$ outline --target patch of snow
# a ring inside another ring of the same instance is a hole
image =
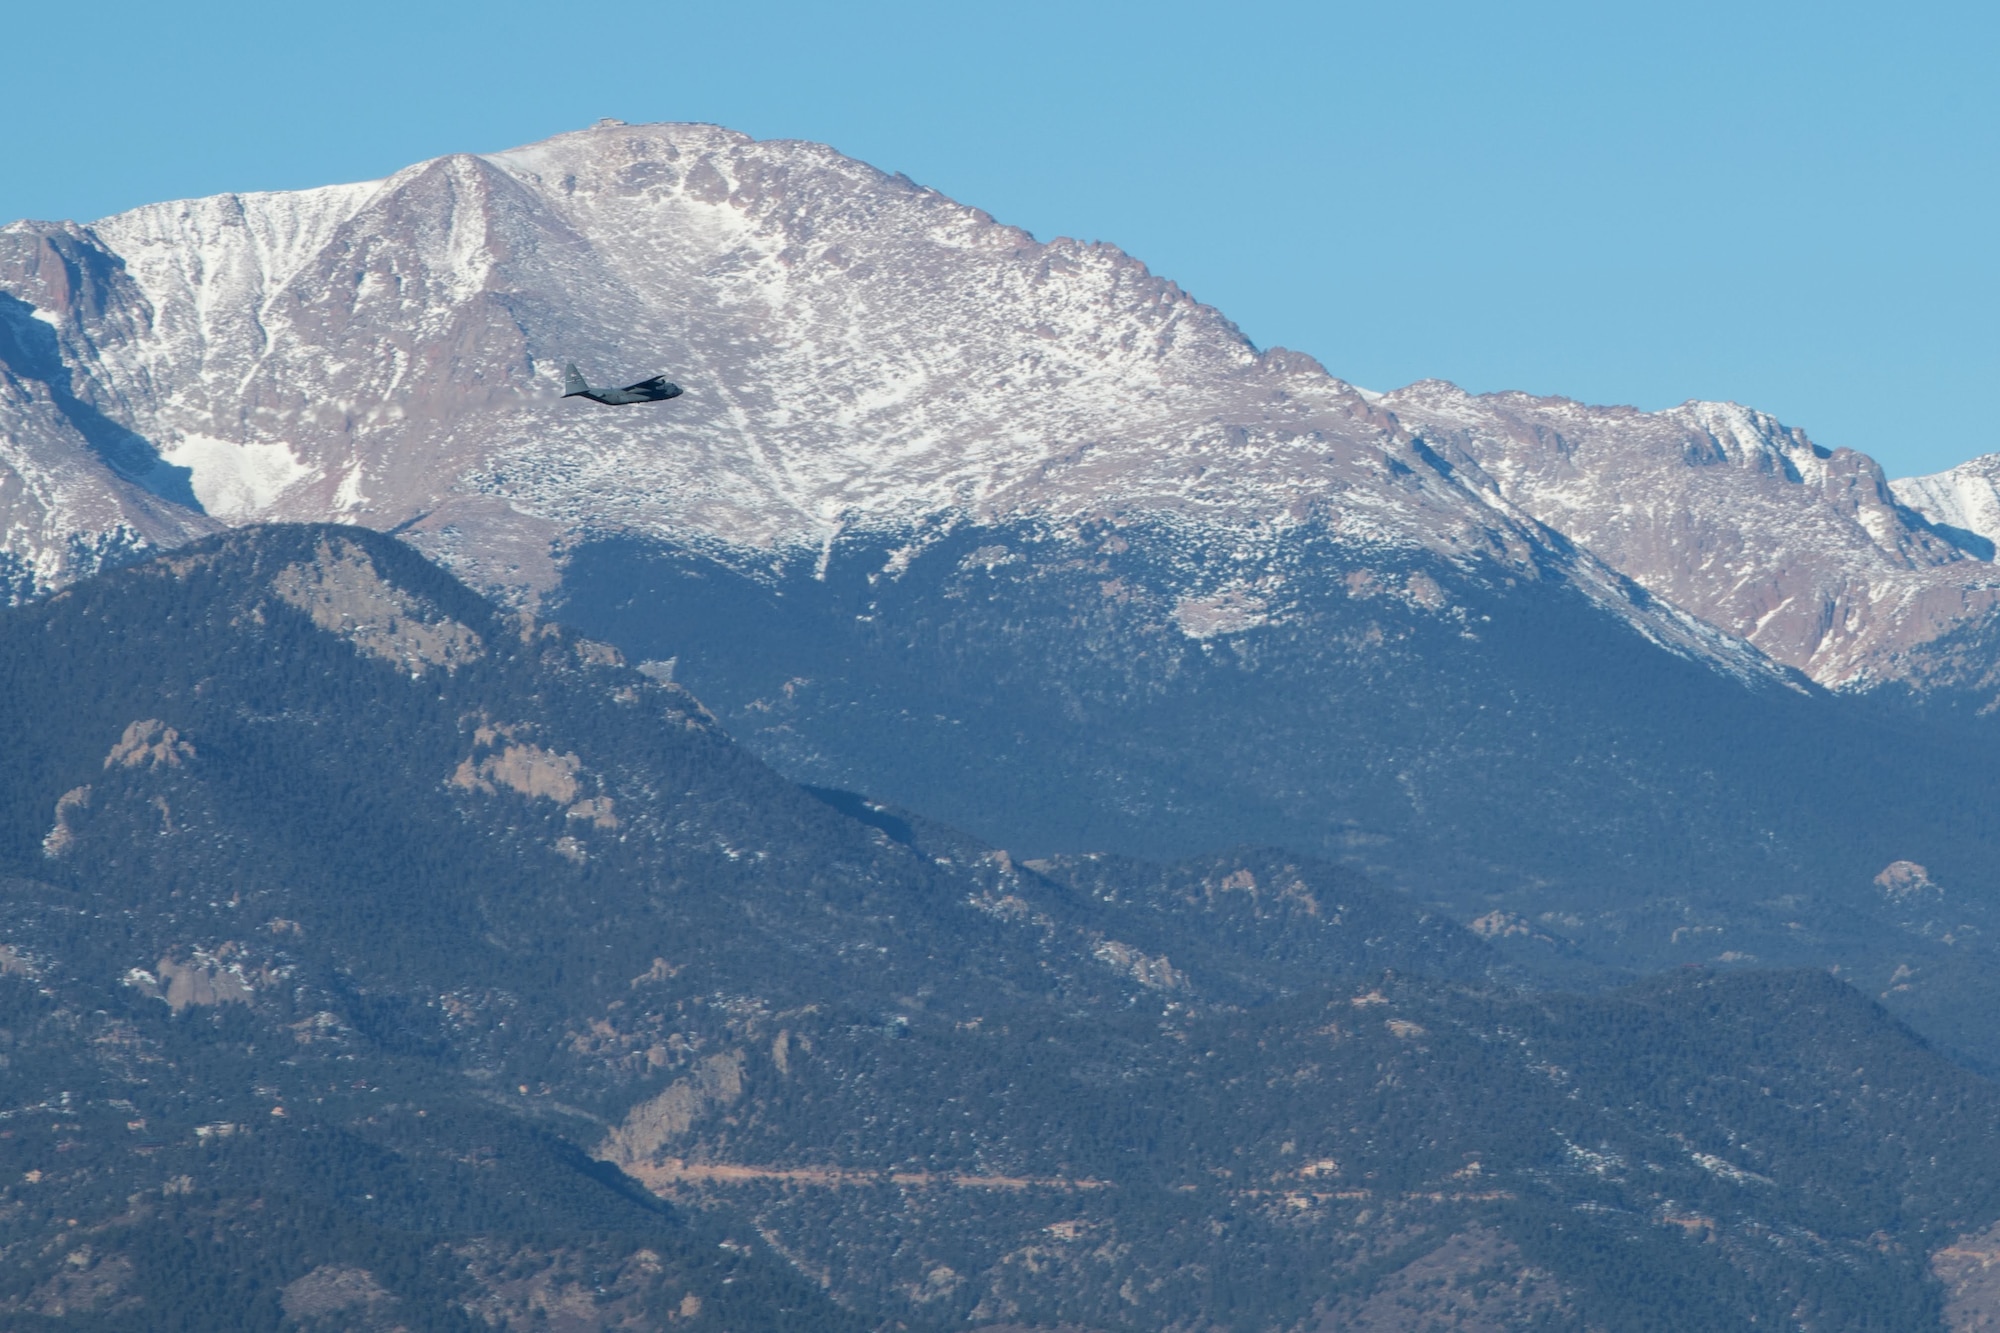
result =
[[[1933,523],[1975,534],[2000,545],[2000,454],[1989,454],[1940,473],[1890,481],[1890,487],[1898,502],[1914,510]]]
[[[368,501],[361,488],[362,476],[362,466],[357,463],[345,473],[334,497],[334,509],[345,512],[364,507]]]
[[[248,521],[271,507],[286,490],[309,475],[312,469],[298,459],[284,442],[240,443],[185,433],[162,450],[162,457],[173,466],[190,468],[192,489],[206,513],[229,522]]]

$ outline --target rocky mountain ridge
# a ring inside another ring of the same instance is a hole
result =
[[[1895,480],[1889,484],[1898,500],[1939,526],[1965,532],[1989,544],[2000,543],[2000,454],[1986,454],[1939,473]]]
[[[1990,541],[1933,505],[1928,513],[1908,499],[1916,483],[1891,483],[1873,459],[1852,450],[1828,451],[1767,415],[1734,404],[1692,402],[1656,414],[1511,393],[1474,396],[1441,382],[1425,382],[1387,394],[1379,403],[1464,471],[1658,595],[1831,687],[1866,686],[1900,673],[1900,656],[1958,626],[1991,620],[2000,594]]]
[[[1430,550],[1459,565],[1556,568],[1655,639],[1740,673],[1757,657],[1690,621],[1683,611],[1830,685],[1896,674],[1896,652],[1991,610],[1988,569],[1894,497],[1861,455],[1829,456],[1758,413],[1701,403],[1657,415],[1416,385],[1386,397],[1353,389],[1295,352],[1256,350],[1220,315],[1111,247],[1033,237],[812,143],[758,142],[716,127],[605,125],[508,152],[422,162],[380,182],[150,205],[85,227],[18,223],[0,231],[1,316],[50,346],[10,367],[18,405],[0,424],[8,467],[66,452],[94,509],[8,528],[24,591],[59,585],[77,565],[61,540],[167,544],[227,522],[335,519],[395,530],[483,586],[532,598],[556,584],[566,549],[606,532],[706,545],[749,567],[856,532],[895,536],[912,549],[951,524],[1125,516],[1178,521],[1200,545],[1270,547],[1317,514],[1356,550]],[[670,367],[692,390],[665,412],[613,413],[553,401],[562,363],[572,358],[603,379]],[[69,393],[127,433],[121,454],[42,407]],[[1635,604],[1620,575],[1654,594]]]
[[[7,231],[13,281],[0,296],[0,410],[7,424],[0,431],[0,593],[11,602],[50,590],[149,548],[170,547],[218,529],[218,524],[191,507],[184,477],[161,473],[153,446],[116,419],[124,413],[104,387],[69,371],[57,329],[65,320],[121,326],[122,314],[105,306],[108,260],[80,229],[56,226],[29,238],[15,228]],[[32,292],[32,301],[17,296],[16,289]]]

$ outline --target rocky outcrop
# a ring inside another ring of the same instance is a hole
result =
[[[390,662],[416,675],[431,667],[451,670],[479,658],[485,650],[479,635],[382,577],[365,551],[350,541],[329,538],[319,541],[315,560],[287,565],[271,581],[278,598],[306,613],[317,627],[347,639],[361,652]]]
[[[63,856],[75,843],[77,834],[72,821],[79,811],[89,808],[93,790],[90,785],[83,785],[65,792],[56,803],[53,823],[42,844],[44,854],[52,858]]]
[[[200,511],[180,474],[163,462],[152,442],[131,427],[120,392],[91,371],[89,349],[100,338],[127,339],[147,337],[151,309],[117,258],[86,230],[70,224],[17,224],[0,228],[0,606],[42,594],[106,567],[218,530],[220,525]]]
[[[484,755],[462,761],[450,780],[454,787],[493,794],[503,787],[528,797],[551,800],[567,805],[575,801],[579,790],[578,775],[582,763],[575,753],[558,754],[532,744],[507,743]]]
[[[1874,879],[1875,886],[1889,899],[1897,901],[1912,899],[1925,895],[1941,893],[1941,889],[1931,878],[1927,867],[1908,860],[1897,860],[1884,868]]]
[[[565,817],[579,826],[608,832],[620,826],[615,799],[608,794],[583,795],[587,785],[599,786],[599,778],[585,770],[579,756],[572,752],[557,752],[519,738],[527,728],[483,723],[474,732],[474,753],[461,761],[448,781],[451,788],[493,795],[504,789],[534,800],[552,801],[565,807]],[[586,858],[582,842],[564,835],[554,845],[566,858],[579,862]]]
[[[1452,464],[1465,482],[1544,522],[1652,592],[1829,686],[1867,685],[1900,673],[1899,655],[1969,622],[1985,622],[2000,609],[2000,584],[1983,558],[1992,552],[1938,527],[1913,509],[1872,458],[1850,450],[1829,451],[1768,415],[1730,403],[1694,402],[1654,413],[1513,393],[1475,396],[1441,381],[1425,381],[1383,396],[1378,402]]]
[[[104,760],[103,768],[177,768],[196,755],[191,743],[182,740],[176,729],[156,719],[144,719],[130,723]],[[88,800],[86,790],[81,799]]]
[[[238,947],[227,943],[214,950],[195,949],[161,958],[151,971],[136,967],[125,974],[124,984],[152,998],[163,1000],[176,1014],[191,1007],[212,1007],[227,1004],[251,1004],[256,993],[251,972],[242,963]],[[269,968],[261,969],[260,980],[272,980]]]
[[[646,1166],[664,1149],[689,1132],[698,1120],[713,1107],[729,1106],[743,1095],[746,1057],[740,1050],[714,1054],[701,1061],[690,1075],[676,1081],[660,1093],[632,1108],[619,1126],[610,1133],[596,1151],[598,1158],[623,1167]]]
[[[370,1318],[396,1303],[394,1297],[368,1270],[352,1266],[322,1264],[282,1288],[281,1307],[289,1320],[314,1326],[321,1318],[336,1317],[342,1328],[373,1327]]]
[[[1983,1230],[1961,1236],[1931,1255],[1929,1268],[1945,1289],[1944,1325],[1953,1333],[1985,1333],[2000,1329],[2000,1223]]]

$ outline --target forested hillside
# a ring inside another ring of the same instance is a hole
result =
[[[1026,854],[1101,850],[1160,857],[1250,842],[1284,846],[1361,869],[1486,930],[1515,961],[1547,978],[1630,976],[1681,963],[1835,966],[1955,1054],[1984,1068],[2000,1068],[2000,1046],[1983,1020],[2000,973],[1994,898],[2000,776],[1980,721],[1829,693],[1798,679],[1732,677],[1662,648],[1558,580],[1487,580],[1442,562],[1351,559],[1330,535],[1296,528],[1281,551],[1242,560],[1233,576],[1263,600],[1209,611],[1259,619],[1253,630],[1196,636],[1177,623],[1184,572],[1222,557],[1173,530],[1107,523],[1067,534],[1028,525],[953,530],[901,558],[859,537],[777,570],[736,567],[708,553],[607,541],[576,552],[556,615],[638,658],[665,660],[743,742],[789,774],[903,803]],[[1900,862],[1924,868],[1922,881],[1882,877]]]
[[[734,744],[693,695],[602,645],[494,608],[391,539],[351,528],[251,528],[94,580],[0,618],[0,1007],[0,1304],[15,1327],[598,1328],[1078,1327],[1107,1330],[1401,1327],[1412,1309],[1467,1327],[1937,1327],[1945,1295],[1929,1256],[2000,1218],[2000,1096],[1825,972],[1679,972],[1625,989],[1573,995],[1524,989],[1521,963],[1407,895],[1331,862],[1248,848],[1161,866],[1103,855],[1026,859],[849,791],[794,787]]]

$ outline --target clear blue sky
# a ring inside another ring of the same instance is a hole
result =
[[[1773,412],[1828,445],[1866,449],[1900,475],[1999,450],[2000,236],[2000,8],[1967,4],[1539,3],[919,3],[344,3],[307,5],[107,0],[77,18],[58,8],[16,12],[1,60],[0,217],[95,217],[153,199],[369,178],[440,152],[495,150],[609,117],[716,121],[759,136],[819,139],[1033,231],[1113,241],[1232,317],[1258,344],[1298,347],[1362,386],[1385,388],[1425,376],[1659,408],[1691,397],[1736,398]]]

